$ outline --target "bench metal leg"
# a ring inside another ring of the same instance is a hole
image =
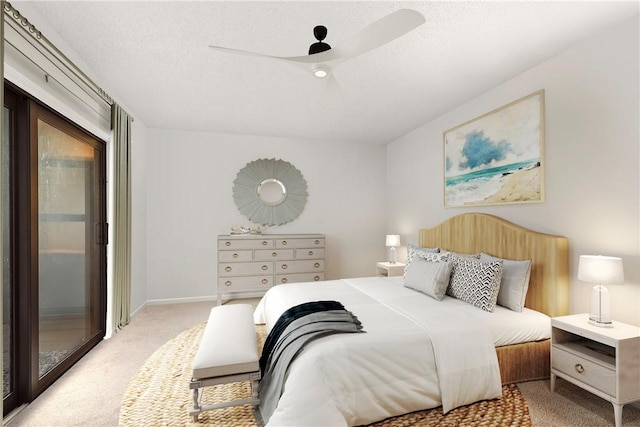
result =
[[[257,406],[260,402],[260,400],[258,394],[258,388],[261,377],[260,373],[258,372],[257,374],[253,374],[251,377],[251,384],[252,392],[253,406]]]
[[[259,405],[260,401],[258,393],[258,387],[261,376],[260,371],[226,377],[211,378],[196,380],[191,380],[190,387],[193,391],[193,408],[189,410],[189,415],[192,416],[194,422],[198,422],[198,417],[201,412],[235,406],[250,404],[255,407]],[[203,393],[203,387],[217,385],[246,380],[250,381],[252,392],[252,396],[248,398],[225,402],[221,402],[203,406],[201,401]]]
[[[200,400],[201,388],[194,388],[193,391],[193,410],[189,412],[192,417],[194,422],[198,422],[198,415],[201,411]]]

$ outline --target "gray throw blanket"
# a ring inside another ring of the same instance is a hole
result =
[[[279,337],[270,354],[266,355],[267,362],[259,386],[260,410],[263,420],[266,424],[275,410],[282,392],[287,373],[290,365],[307,343],[324,336],[340,333],[354,333],[363,332],[361,322],[351,313],[345,309],[316,312],[304,316],[292,321]]]

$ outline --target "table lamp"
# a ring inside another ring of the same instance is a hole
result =
[[[396,263],[397,259],[396,247],[400,246],[400,236],[398,235],[386,235],[386,247],[390,247],[389,258],[389,262],[392,263]]]
[[[605,256],[581,255],[579,261],[578,275],[577,278],[582,281],[595,284],[592,290],[589,323],[601,327],[613,327],[610,310],[610,296],[605,284],[615,285],[624,283],[623,265],[621,258]]]

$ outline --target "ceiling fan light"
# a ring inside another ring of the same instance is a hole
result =
[[[323,64],[317,64],[312,66],[312,70],[314,75],[318,78],[323,78],[327,77],[330,71],[329,67]]]

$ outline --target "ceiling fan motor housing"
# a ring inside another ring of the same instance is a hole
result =
[[[321,41],[326,38],[327,32],[327,27],[320,25],[314,27],[314,37],[319,41],[312,44],[309,48],[309,55],[310,55],[326,51],[331,49],[330,45]]]

